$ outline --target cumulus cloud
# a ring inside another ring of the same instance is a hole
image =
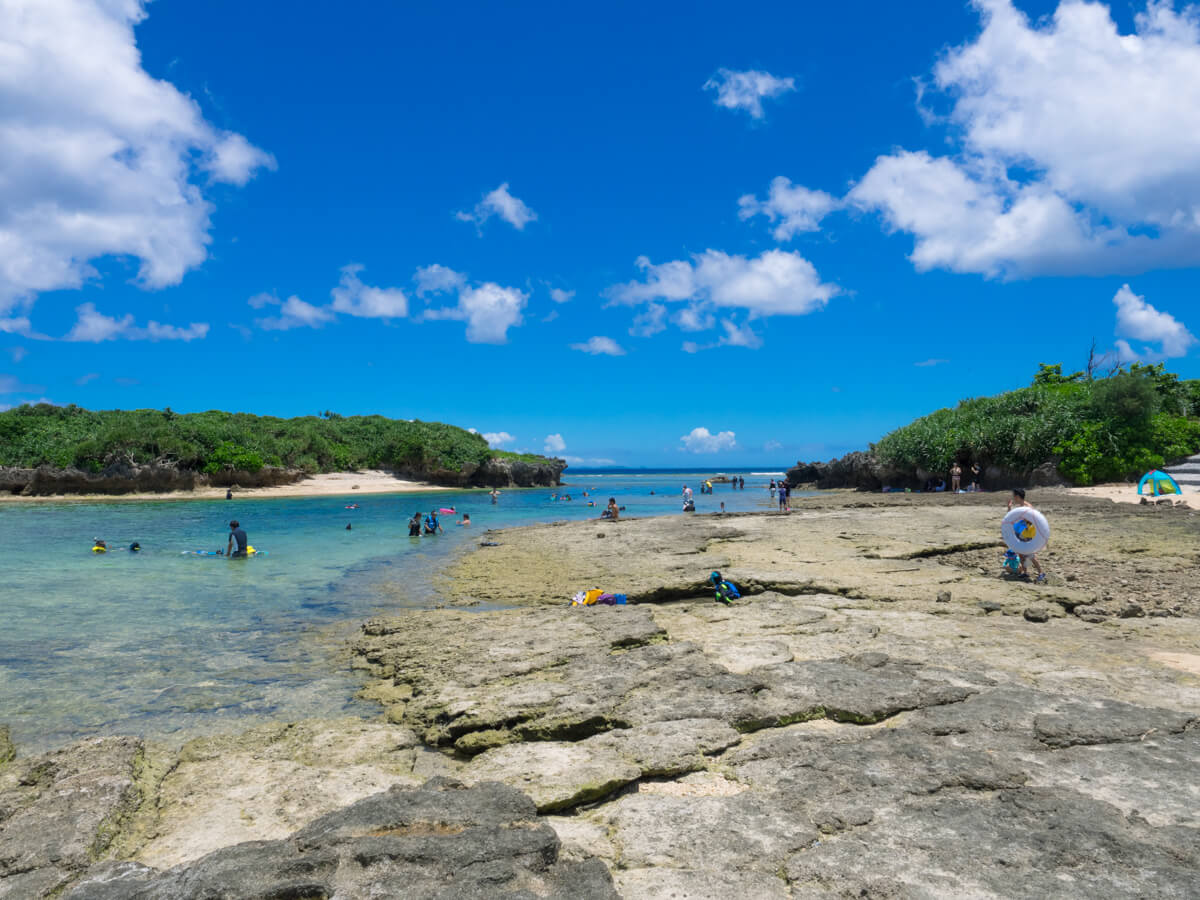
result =
[[[513,442],[516,438],[505,430],[498,432],[489,432],[482,435],[489,445],[493,447],[498,447],[504,444]]]
[[[77,320],[71,330],[62,340],[73,342],[89,342],[96,343],[117,339],[158,341],[165,340],[180,340],[186,342],[204,338],[210,329],[207,323],[192,323],[185,327],[162,324],[152,320],[143,327],[136,325],[133,314],[127,314],[119,319],[105,315],[97,310],[94,304],[89,302],[76,307]]]
[[[434,264],[429,266],[418,268],[414,277],[417,284],[416,292],[419,297],[458,290],[465,285],[466,279],[463,274],[440,264]]]
[[[506,182],[484,195],[471,212],[458,211],[455,215],[460,221],[473,222],[481,232],[483,226],[491,217],[496,216],[507,222],[521,232],[527,224],[537,219],[537,214],[521,200],[509,193],[509,184]]]
[[[878,212],[889,227],[914,236],[913,264],[920,270],[935,268],[1000,277],[1140,271],[1153,266],[1200,263],[1200,22],[1191,6],[1177,13],[1170,2],[1150,2],[1135,17],[1134,33],[1121,34],[1104,4],[1062,0],[1052,17],[1034,24],[1008,0],[975,0],[984,24],[978,38],[945,54],[933,72],[933,89],[950,101],[949,122],[959,150],[949,157],[904,150],[880,157],[846,198],[857,207]]]
[[[556,303],[562,304],[568,302],[574,298],[576,291],[557,288],[551,288],[550,293],[551,299]]]
[[[761,347],[761,339],[744,324],[737,324],[731,318],[718,316],[717,310],[744,310],[749,321],[774,315],[804,315],[820,309],[841,290],[835,285],[822,282],[813,264],[798,253],[772,249],[752,258],[709,249],[688,259],[654,264],[646,257],[639,257],[635,265],[644,272],[643,280],[614,286],[606,292],[613,303],[644,306],[629,331],[634,336],[648,336],[664,330],[668,303],[687,304],[670,316],[673,323],[684,331],[706,331],[720,326],[725,333],[709,344],[690,341],[683,346],[688,353],[717,346]]]
[[[76,378],[74,383],[78,386],[84,386],[100,377],[99,373],[93,373],[88,373]]]
[[[744,347],[750,349],[757,349],[762,346],[762,338],[747,325],[740,325],[728,319],[722,319],[721,324],[724,334],[720,336],[714,341],[706,343],[691,341],[684,341],[681,348],[684,352],[691,354],[724,346]]]
[[[764,71],[754,70],[738,71],[722,68],[704,84],[703,90],[716,92],[715,104],[723,108],[746,111],[754,120],[764,118],[763,99],[777,97],[795,90],[794,78],[780,78]]]
[[[782,242],[789,240],[799,233],[817,231],[824,217],[841,206],[841,201],[826,192],[795,185],[786,177],[778,176],[770,184],[767,200],[759,200],[756,195],[748,194],[739,198],[739,217],[744,221],[759,215],[765,216],[770,223],[776,223],[772,233],[776,240]]]
[[[649,303],[635,317],[628,333],[633,336],[649,337],[666,329],[665,321],[667,313],[666,307],[656,303]]]
[[[457,292],[457,302],[454,306],[425,309],[420,318],[424,320],[448,319],[466,321],[466,340],[473,343],[503,344],[507,342],[507,330],[523,323],[523,312],[529,295],[515,288],[506,287],[490,282],[474,285],[469,284],[466,276],[438,265],[437,278],[427,281],[426,293],[444,293]],[[417,282],[421,283],[420,271]]]
[[[1161,359],[1184,356],[1198,340],[1187,328],[1170,314],[1160,311],[1145,301],[1144,297],[1134,294],[1127,283],[1121,287],[1114,296],[1113,301],[1117,309],[1115,334],[1121,339],[1117,341],[1118,357],[1122,363],[1142,358],[1152,358]],[[1130,340],[1160,344],[1160,351],[1151,350],[1138,353],[1130,346]]]
[[[248,301],[252,307],[259,308],[268,304],[279,306],[280,310],[279,315],[255,319],[256,325],[264,330],[287,330],[304,327],[320,327],[334,319],[334,314],[326,307],[317,307],[293,295],[282,301],[267,294],[259,294]]]
[[[403,291],[397,288],[382,288],[365,285],[357,275],[365,268],[357,263],[342,267],[339,285],[331,291],[332,301],[331,308],[334,312],[361,318],[380,318],[385,319],[406,317],[408,310],[408,300]]]
[[[565,442],[561,434],[557,433],[545,436],[543,452],[547,454],[555,454],[562,453],[566,448]]]
[[[18,346],[8,348],[8,352],[14,363],[20,363],[28,354],[28,350],[24,347]]]
[[[722,431],[713,435],[707,428],[698,427],[680,438],[685,450],[695,453],[713,453],[736,448],[736,436],[734,431]]]
[[[593,336],[585,342],[571,344],[569,348],[594,355],[600,355],[619,356],[624,355],[626,351],[613,339],[603,336]]]
[[[133,29],[146,16],[144,0],[8,0],[3,5],[2,65],[0,69],[0,170],[21,176],[0,180],[0,313],[30,302],[41,292],[77,288],[97,274],[90,261],[109,256],[123,256],[138,260],[138,282],[149,289],[175,284],[206,257],[212,206],[201,188],[202,180],[244,185],[258,170],[275,166],[272,158],[237,134],[220,130],[205,120],[197,104],[168,82],[151,77],[143,68]]]

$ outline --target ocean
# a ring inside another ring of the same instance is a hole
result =
[[[360,682],[343,649],[365,617],[402,608],[435,605],[431,574],[490,528],[597,517],[611,495],[633,516],[681,514],[680,491],[685,482],[697,489],[701,474],[611,470],[568,474],[564,487],[504,491],[494,506],[486,491],[445,491],[411,494],[266,499],[0,503],[0,579],[6,623],[0,634],[0,717],[23,752],[47,749],[92,734],[135,734],[173,742],[263,721],[322,716],[374,714],[375,706],[353,699]],[[713,496],[696,494],[697,511],[774,509],[766,484],[781,473],[735,470],[747,479],[744,492],[717,484]],[[268,553],[248,561],[183,554],[224,548],[232,518],[240,520],[254,546]],[[445,536],[408,538],[407,521],[414,511],[453,506],[458,515],[442,515]],[[92,541],[106,539],[110,553],[92,554]],[[453,524],[466,511],[474,525],[468,529]],[[135,554],[124,549],[136,540],[143,549]],[[550,499],[566,492],[573,501]]]

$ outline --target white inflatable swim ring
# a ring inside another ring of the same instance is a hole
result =
[[[1015,507],[1007,513],[1002,522],[1002,535],[1007,547],[1020,554],[1031,554],[1039,551],[1047,545],[1050,535],[1050,526],[1044,515],[1037,510],[1030,507]]]

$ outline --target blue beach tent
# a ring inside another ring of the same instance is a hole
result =
[[[1148,489],[1151,496],[1158,496],[1168,494],[1181,494],[1181,490],[1173,478],[1168,474],[1156,469],[1145,474],[1138,485],[1138,495],[1143,494]]]

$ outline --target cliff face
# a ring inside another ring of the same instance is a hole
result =
[[[786,473],[790,484],[814,484],[821,489],[852,489],[864,491],[880,491],[885,485],[897,489],[922,489],[929,478],[945,479],[949,485],[949,472],[931,472],[915,467],[907,468],[886,466],[869,453],[857,451],[829,462],[798,463]],[[1035,487],[1060,486],[1069,484],[1052,461],[1028,471],[1017,471],[997,466],[986,466],[982,475],[982,486],[988,490],[1000,490],[1018,487]],[[971,482],[969,465],[963,464],[963,488]]]
[[[97,474],[74,468],[58,469],[46,466],[35,468],[0,467],[0,492],[30,496],[85,494],[120,495],[134,493],[166,493],[215,486],[266,487],[294,483],[307,477],[303,470],[266,466],[256,472],[226,471],[210,475],[180,468],[167,460],[143,465],[122,461],[111,465]],[[396,473],[406,477],[443,486],[470,487],[512,487],[557,486],[566,462],[555,458],[542,465],[532,465],[526,462],[495,458],[480,466],[466,466],[461,470],[404,470]]]

